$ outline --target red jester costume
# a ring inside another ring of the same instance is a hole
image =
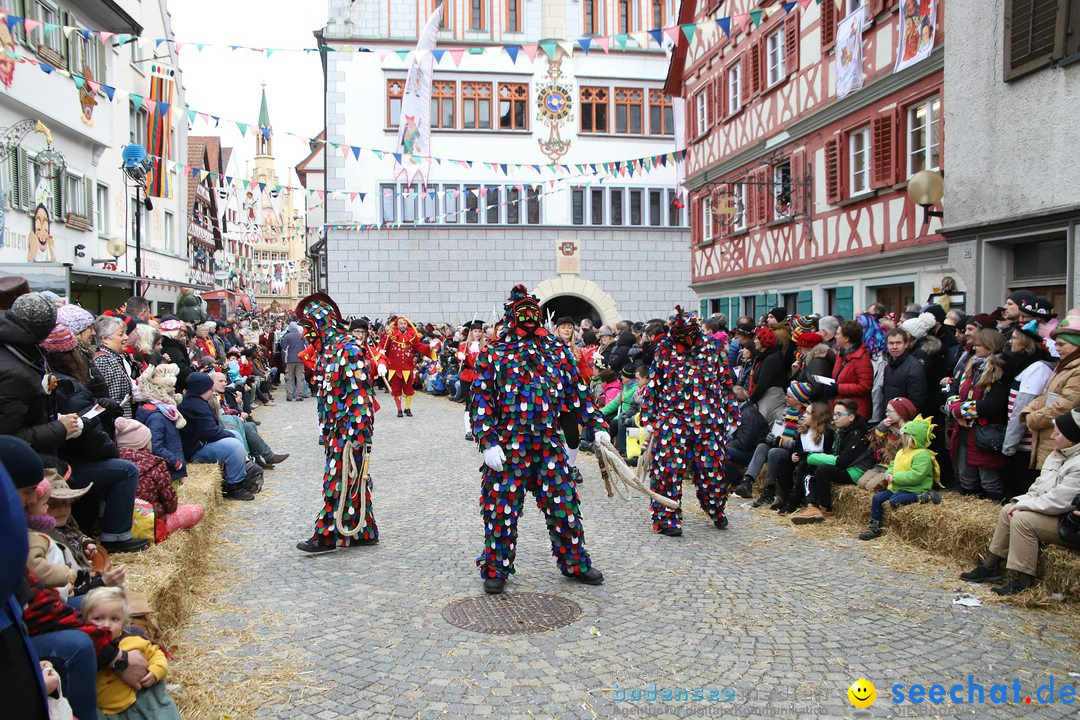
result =
[[[681,503],[683,478],[693,477],[700,505],[718,528],[722,529],[729,524],[724,514],[728,490],[724,474],[727,435],[739,425],[739,410],[734,396],[731,376],[718,345],[704,339],[697,324],[685,317],[681,308],[676,306],[676,315],[669,325],[668,333],[658,342],[649,382],[642,401],[641,424],[654,428],[653,454],[649,470],[651,490]],[[669,509],[654,501],[651,505],[654,531],[669,536],[681,536],[681,509]]]
[[[415,353],[433,357],[432,348],[423,342],[420,334],[410,320],[405,317],[398,317],[383,339],[383,350],[386,360],[392,396],[397,407],[397,417],[407,416],[412,417],[411,402],[414,393],[413,377],[415,370]],[[401,395],[405,395],[405,405],[403,413],[401,399]]]
[[[477,559],[486,593],[502,593],[506,578],[513,573],[518,521],[526,494],[531,492],[544,515],[558,568],[566,577],[589,584],[600,584],[604,576],[593,566],[586,550],[578,497],[569,466],[559,420],[561,412],[573,412],[578,422],[610,440],[601,415],[595,408],[568,349],[541,329],[539,301],[521,285],[516,285],[505,305],[507,325],[500,337],[490,343],[477,362],[477,377],[470,390],[473,432],[484,455],[480,504],[485,526],[485,547]]]
[[[296,313],[310,345],[315,348],[314,369],[318,378],[316,390],[318,416],[323,434],[326,463],[323,479],[323,505],[316,521],[312,537],[297,544],[297,548],[306,552],[323,552],[354,545],[370,545],[379,542],[366,469],[374,428],[373,373],[363,346],[347,333],[336,305],[326,294],[316,293],[303,299],[297,306]]]

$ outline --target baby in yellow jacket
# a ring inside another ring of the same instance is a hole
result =
[[[134,717],[143,720],[180,720],[179,712],[171,698],[167,695],[163,681],[167,674],[168,662],[162,649],[141,636],[124,631],[129,621],[129,606],[123,589],[118,587],[104,587],[91,590],[86,596],[81,609],[84,620],[108,630],[114,638],[119,638],[119,648],[124,654],[114,667],[122,672],[127,666],[127,653],[138,650],[148,661],[147,673],[139,680],[139,687],[130,686],[112,669],[100,670],[97,675],[97,698],[99,714],[108,720],[127,720]]]

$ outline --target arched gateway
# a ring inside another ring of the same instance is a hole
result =
[[[551,310],[553,315],[569,314],[578,319],[582,317],[590,317],[595,321],[594,313],[598,315],[602,324],[612,327],[622,319],[613,298],[595,283],[576,276],[565,275],[541,282],[533,291],[540,301],[541,306]],[[579,299],[590,307],[593,313],[586,313],[582,303],[571,304],[572,299]],[[566,306],[564,312],[560,313],[555,309]]]

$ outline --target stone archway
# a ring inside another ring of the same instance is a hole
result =
[[[581,298],[587,301],[599,312],[603,324],[612,327],[622,320],[613,298],[595,283],[576,276],[562,275],[555,279],[544,280],[533,290],[542,305],[549,300],[558,296],[573,296]]]

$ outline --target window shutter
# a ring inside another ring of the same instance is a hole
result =
[[[95,189],[93,180],[89,177],[84,177],[83,181],[84,185],[85,202],[84,211],[84,217],[92,222],[94,215],[94,199]]]
[[[835,204],[842,199],[840,155],[840,140],[836,138],[831,138],[825,142],[825,167],[826,189],[826,201],[831,204]],[[831,3],[823,3],[823,8]]]
[[[739,61],[741,72],[740,80],[741,86],[741,104],[745,106],[754,95],[752,47],[744,52]]]
[[[53,222],[59,221],[63,222],[63,185],[64,173],[57,173],[51,182],[53,195],[50,212]]]
[[[721,68],[718,72],[719,73],[714,79],[714,102],[716,119],[714,123],[719,124],[726,115],[725,71]]]
[[[752,97],[760,91],[762,87],[762,68],[761,47],[761,43],[755,43],[748,48],[748,52],[750,56],[750,91],[748,94],[747,100]]]
[[[811,290],[803,290],[798,292],[797,297],[797,307],[796,312],[801,315],[810,315],[813,311],[813,295]]]
[[[711,81],[703,87],[702,93],[705,93],[706,115],[706,130],[712,127],[716,121],[715,96],[715,82]]]
[[[890,111],[871,119],[872,172],[872,185],[875,189],[892,185],[896,177],[896,116],[894,112]]]
[[[882,13],[885,7],[885,0],[870,0],[867,20],[872,20]]]
[[[796,74],[799,68],[800,22],[800,13],[793,11],[789,13],[784,22],[785,46],[785,64],[788,77]]]
[[[771,167],[765,167],[758,171],[756,179],[758,190],[756,201],[757,205],[756,212],[758,224],[763,224],[769,221],[769,204],[772,193],[770,184],[771,178]]]
[[[64,60],[66,65],[69,70],[81,74],[82,68],[77,58],[78,42],[76,38],[80,36],[75,32],[66,35],[61,29],[61,56]],[[67,12],[61,11],[59,16],[62,26],[66,27],[70,27],[74,25],[71,15]]]
[[[1050,65],[1053,60],[1063,55],[1066,31],[1068,3],[1061,0],[1005,0],[1005,31],[1004,76],[1007,81]]]
[[[104,45],[98,45],[95,50],[95,67],[94,69],[96,81],[103,84],[107,82],[107,61],[108,51],[112,43]]]
[[[834,314],[849,319],[854,317],[854,290],[853,286],[840,286],[835,288],[835,304],[836,308]]]
[[[806,153],[801,151],[791,153],[790,162],[791,178],[790,182],[791,192],[791,208],[793,216],[806,213],[808,206],[807,198],[808,190],[803,183],[804,170]]]
[[[822,53],[832,50],[835,45],[836,28],[837,22],[835,5],[830,1],[825,1],[820,4],[821,14],[820,24],[821,24]]]
[[[744,227],[748,228],[753,226],[756,222],[755,211],[755,205],[756,189],[752,184],[755,178],[754,174],[749,174],[740,180],[743,186],[744,210]]]

